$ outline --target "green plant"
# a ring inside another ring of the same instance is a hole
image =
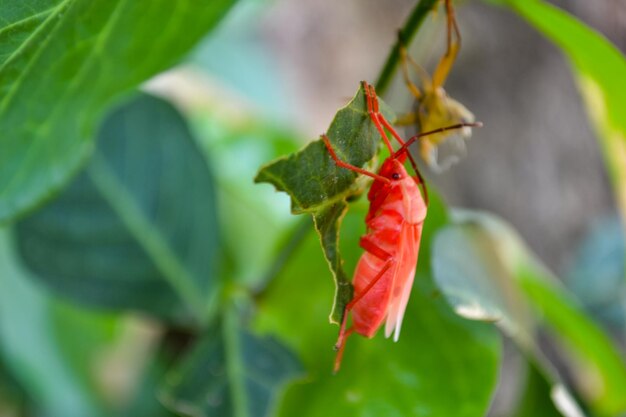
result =
[[[369,184],[354,174],[329,164],[324,144],[316,140],[297,152],[296,133],[261,116],[226,117],[213,106],[174,106],[173,100],[138,91],[139,84],[177,63],[235,7],[230,0],[208,2],[45,0],[8,0],[0,5],[0,376],[0,414],[67,416],[297,416],[483,416],[488,412],[503,361],[501,330],[523,357],[517,400],[509,409],[512,416],[560,415],[619,416],[626,413],[626,362],[615,340],[535,256],[512,228],[491,214],[449,209],[433,186],[412,295],[399,344],[377,336],[372,340],[354,337],[348,346],[341,373],[331,375],[337,329],[336,324],[353,294],[349,278],[361,251],[358,246],[367,205],[361,196]],[[516,12],[557,44],[570,60],[587,110],[599,136],[617,196],[623,201],[623,147],[626,140],[626,120],[621,113],[626,93],[624,56],[603,37],[562,11],[539,0],[491,0]],[[337,112],[327,131],[332,143],[354,165],[376,168],[380,138],[368,116],[360,87],[351,101]],[[419,42],[418,30],[440,1],[420,0],[400,31],[404,42]],[[393,45],[375,85],[385,99],[400,59],[400,44]],[[285,216],[288,198],[252,180],[270,183],[290,196],[293,216]],[[564,355],[556,365],[545,347],[546,339]],[[611,306],[621,315],[624,294],[612,293]],[[231,70],[255,72],[255,65],[238,65]],[[384,115],[391,120],[396,112],[382,102]]]

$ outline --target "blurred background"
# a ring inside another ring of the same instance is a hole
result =
[[[463,38],[461,52],[445,86],[448,94],[468,107],[485,126],[474,130],[465,159],[440,175],[423,168],[425,175],[451,206],[492,211],[511,223],[543,261],[577,293],[594,315],[610,326],[623,326],[623,316],[614,296],[623,290],[624,242],[609,181],[597,141],[588,120],[568,64],[561,52],[538,32],[508,10],[490,6],[479,1],[457,2],[457,17]],[[234,102],[244,103],[251,113],[296,130],[303,141],[312,140],[326,130],[337,109],[352,96],[359,80],[375,81],[399,28],[415,3],[407,0],[361,0],[300,2],[285,0],[268,3],[254,2],[241,3],[212,39],[199,48],[188,67],[150,85],[187,104],[196,99],[181,93],[180,83],[193,72],[194,83],[201,81],[207,89],[205,99],[215,107],[225,88]],[[626,3],[619,0],[566,0],[552,2],[592,26],[625,52],[626,45]],[[444,14],[429,18],[411,47],[411,54],[431,72],[444,49]],[[506,415],[510,410],[513,392],[519,387],[520,357],[508,348],[493,415]],[[392,87],[383,97],[398,113],[411,111],[413,102],[398,73]],[[289,217],[286,198],[276,212]],[[554,362],[559,363],[559,353],[546,344]],[[415,132],[409,128],[406,136]]]
[[[336,111],[352,98],[361,80],[375,81],[402,23],[416,3],[412,0],[274,1],[242,0],[181,65],[147,82],[142,89],[168,99],[183,113],[211,170],[204,176],[215,182],[216,214],[210,204],[201,208],[218,217],[220,246],[223,264],[218,275],[230,285],[262,287],[272,275],[277,250],[300,220],[289,212],[289,198],[266,184],[256,185],[251,182],[261,164],[293,151],[326,130]],[[422,167],[425,176],[451,206],[492,211],[511,223],[539,256],[578,295],[589,310],[609,328],[624,326],[622,311],[614,301],[624,286],[624,241],[604,163],[567,64],[560,51],[509,10],[492,7],[480,1],[457,2],[457,17],[463,38],[462,49],[445,87],[448,94],[468,107],[485,126],[474,130],[466,157],[441,175]],[[83,293],[65,298],[39,283],[52,269],[65,267],[63,258],[36,269],[38,252],[31,250],[39,237],[30,235],[33,240],[19,238],[15,248],[0,236],[0,264],[9,272],[0,297],[0,331],[5,355],[0,356],[0,416],[42,415],[19,407],[33,397],[47,408],[48,414],[66,417],[69,409],[77,416],[93,415],[94,404],[101,402],[124,407],[123,416],[170,416],[154,398],[163,370],[191,340],[188,323],[176,330],[145,314],[120,314],[81,305]],[[626,2],[619,0],[574,0],[553,2],[601,32],[622,50],[626,51]],[[413,57],[430,71],[444,50],[445,15],[430,16],[410,48]],[[491,415],[505,415],[510,408],[519,357],[507,351],[500,390]],[[415,104],[398,75],[383,99],[399,113],[410,111]],[[184,320],[188,312],[168,310],[177,303],[155,290],[159,310],[148,312]],[[325,321],[330,305],[320,304],[316,314],[328,340],[336,337],[336,328]],[[327,299],[333,286],[323,262],[319,288]],[[16,231],[21,237],[42,226],[27,217]],[[176,177],[185,187],[211,188]],[[321,262],[317,241],[311,240],[309,248]],[[70,233],[85,226],[70,219]],[[125,252],[119,264],[134,266]],[[105,278],[99,291],[106,293],[109,285]],[[16,368],[21,371],[17,383],[12,375]],[[150,179],[151,166],[141,174]],[[131,288],[143,296],[143,287]],[[22,256],[31,268],[20,264]],[[93,201],[72,200],[86,205]]]
[[[486,127],[474,132],[465,160],[441,175],[426,174],[450,204],[490,210],[510,221],[545,262],[557,271],[567,267],[577,243],[597,219],[614,216],[614,204],[596,140],[591,130],[565,59],[560,52],[532,28],[509,11],[475,1],[459,2],[457,15],[463,37],[462,49],[456,64],[446,85],[449,94],[467,106]],[[198,49],[189,66],[208,88],[206,100],[213,101],[225,88],[235,101],[245,102],[252,111],[295,129],[308,141],[326,129],[336,110],[352,96],[359,80],[375,80],[399,28],[413,5],[413,1],[334,1],[298,2],[284,0],[271,2],[245,2],[240,4],[214,36]],[[626,3],[616,0],[605,0],[593,2],[571,0],[554,2],[598,30],[623,50],[626,44]],[[430,70],[444,49],[443,15],[429,21],[414,44],[411,53]],[[411,110],[411,98],[398,77],[394,87],[384,97],[398,112]]]

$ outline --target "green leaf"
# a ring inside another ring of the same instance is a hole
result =
[[[531,363],[527,363],[526,379],[522,396],[515,408],[516,410],[512,417],[534,417],[538,416],[547,417],[563,417],[556,407],[550,396],[551,385],[542,373],[540,369]]]
[[[4,359],[0,349],[0,415],[7,416],[15,416],[32,414],[32,411],[28,408],[33,406],[29,403],[30,399],[27,393],[21,385],[15,378],[9,370],[9,367],[3,363]]]
[[[291,384],[278,413],[282,416],[443,416],[485,416],[497,378],[500,355],[500,340],[496,331],[488,325],[473,322],[457,317],[437,294],[428,274],[428,250],[432,234],[446,218],[445,209],[433,194],[425,227],[415,286],[407,309],[399,342],[395,343],[379,334],[372,341],[355,335],[348,340],[341,369],[337,375],[332,375],[334,347],[338,331],[322,320],[333,287],[319,278],[326,270],[325,262],[319,257],[310,256],[317,248],[316,238],[312,233],[289,261],[281,273],[259,300],[257,326],[259,331],[277,335],[300,355],[308,372],[307,379]],[[342,227],[342,249],[348,264],[353,265],[362,252],[358,245],[359,236],[362,232],[366,204],[352,204]]]
[[[314,218],[315,228],[320,237],[324,255],[333,274],[336,284],[334,301],[330,316],[330,321],[334,323],[341,323],[346,306],[353,297],[353,287],[343,267],[343,261],[340,254],[339,247],[339,230],[344,216],[348,208],[346,201],[340,201],[315,213]]]
[[[574,299],[526,247],[514,231],[502,221],[486,214],[465,212],[458,216],[459,222],[442,230],[437,237],[433,253],[434,275],[437,283],[456,312],[465,317],[476,319],[494,319],[509,333],[525,352],[535,356],[536,360],[545,365],[545,358],[536,340],[538,328],[547,327],[571,356],[570,361],[578,371],[575,375],[576,385],[581,395],[600,415],[615,416],[626,411],[626,364],[609,338],[591,319],[587,317]],[[560,377],[549,369],[543,370],[552,374],[553,383],[560,384]],[[587,382],[591,378],[597,378],[600,382],[590,387]]]
[[[355,172],[337,166],[331,157],[321,138],[309,144],[300,151],[272,162],[261,168],[255,179],[257,183],[266,182],[274,185],[277,190],[287,192],[291,198],[291,209],[294,214],[312,213],[324,252],[336,284],[335,299],[330,317],[332,323],[341,323],[345,306],[352,297],[353,289],[343,268],[343,261],[337,247],[339,236],[338,232],[347,206],[346,200],[362,193],[365,178],[357,176]],[[331,144],[340,159],[357,167],[369,167],[379,148],[380,135],[368,114],[364,91],[361,87],[350,103],[338,111],[327,132]],[[391,112],[384,103],[380,101],[381,110],[387,119],[391,120]]]
[[[259,417],[272,415],[276,398],[283,388],[286,382],[298,375],[301,369],[297,358],[284,346],[272,338],[260,338],[239,327],[236,317],[227,317],[205,333],[185,359],[168,377],[166,385],[161,396],[164,403],[173,410],[194,417],[222,416],[227,417]]]
[[[231,0],[216,0],[206,4],[160,0],[116,0],[102,1],[80,0],[5,0],[2,4],[2,20],[0,27],[0,155],[0,222],[9,220],[49,198],[64,185],[91,152],[95,126],[112,101],[149,77],[173,65],[206,33],[212,29],[235,1]]]
[[[486,413],[497,378],[499,358],[499,339],[486,325],[474,326],[466,321],[458,319],[439,301],[433,299],[432,292],[419,287],[412,293],[403,328],[401,340],[396,344],[379,336],[373,340],[354,337],[348,342],[341,370],[337,376],[330,375],[331,357],[317,365],[327,368],[304,383],[296,384],[288,391],[279,416],[321,416],[371,415],[400,416],[482,416]],[[327,340],[326,351],[331,352],[332,339]]]
[[[208,319],[209,309],[216,299],[220,285],[216,277],[219,252],[218,225],[212,176],[183,119],[171,105],[159,99],[145,95],[140,95],[113,113],[105,122],[99,136],[97,151],[85,171],[54,202],[16,225],[20,253],[25,263],[42,280],[61,294],[82,303],[114,309],[140,309],[163,317],[185,319],[190,308],[199,322]]]
[[[622,416],[626,411],[626,363],[617,348],[605,332],[585,314],[578,302],[571,297],[541,265],[530,263],[519,266],[520,286],[540,315],[542,315],[548,327],[558,335],[560,341],[572,354],[574,363],[581,371],[576,381],[581,394],[599,414],[609,416]],[[590,386],[587,382],[589,378],[596,378],[601,382],[596,386]]]
[[[62,306],[33,283],[16,258],[12,242],[5,229],[0,234],[0,352],[11,372],[46,415],[62,417],[106,416],[103,403],[90,376],[96,363],[98,340],[108,340],[112,326],[111,317],[83,313],[80,323],[73,319],[76,313],[70,306]]]
[[[322,140],[312,142],[300,151],[269,163],[261,168],[255,179],[257,183],[269,183],[275,186],[277,190],[287,192],[291,198],[293,214],[298,214],[307,212],[314,213],[326,207],[362,192],[364,183],[357,181],[357,173],[337,166],[331,157]],[[365,96],[361,87],[348,105],[338,111],[326,132],[338,157],[351,165],[362,167],[370,162],[378,152],[380,135],[368,115]],[[384,116],[391,120],[389,108],[379,100]]]
[[[443,292],[448,301],[458,314],[469,319],[495,322],[524,347],[529,347],[533,342],[534,324],[528,304],[516,284],[508,263],[508,257],[517,255],[519,245],[516,239],[502,240],[500,251],[493,251],[493,239],[479,222],[468,221],[459,225],[450,225],[442,229],[435,238],[432,254],[433,274],[436,283]],[[501,227],[500,223],[492,223],[488,225],[494,228]]]
[[[626,118],[623,111],[626,100],[626,59],[622,53],[602,35],[570,15],[547,2],[535,0],[491,0],[491,1],[509,6],[563,50],[571,62],[576,76],[576,80],[592,122],[599,137],[609,169],[623,217],[626,218]]]
[[[586,310],[600,321],[617,329],[626,324],[626,281],[624,277],[626,273],[626,245],[623,226],[617,216],[612,216],[595,224],[584,238],[565,277],[565,283],[572,293],[577,296],[584,305]]]
[[[135,387],[131,400],[115,417],[180,417],[180,414],[175,413],[168,408],[159,400],[155,394],[160,390],[163,378],[167,368],[171,363],[171,357],[163,358],[164,354],[161,352],[153,355],[143,372],[139,380]]]

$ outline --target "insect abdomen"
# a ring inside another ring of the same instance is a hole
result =
[[[372,338],[387,316],[386,336],[395,330],[394,340],[398,337],[403,314],[413,280],[421,234],[421,224],[426,213],[426,206],[415,180],[409,177],[406,182],[399,183],[390,190],[381,204],[369,213],[367,222],[368,232],[364,238],[379,248],[376,254],[366,251],[360,259],[356,269],[353,281],[356,297],[363,293],[384,268],[388,259],[381,259],[380,253],[387,253],[391,259],[391,265],[375,284],[353,307],[353,320],[355,332]]]
[[[378,281],[354,307],[353,312],[353,324],[356,332],[367,337],[373,337],[377,330],[385,319],[391,294],[393,279],[397,265],[393,261],[391,266]],[[400,235],[404,221],[403,215],[394,209],[387,209],[384,205],[379,214],[370,220],[367,224],[369,232],[365,238],[387,253],[395,259],[399,250]],[[385,265],[386,260],[366,251],[361,257],[356,268],[353,281],[355,289],[355,296],[362,293],[371,281],[376,278]]]
[[[387,312],[388,302],[391,296],[391,285],[395,271],[395,266],[391,266],[380,279],[354,307],[352,312],[353,316],[353,325],[356,332],[369,338],[373,337],[385,318]],[[354,280],[355,294],[361,294],[369,283],[376,277],[386,263],[369,252],[365,252],[359,260],[355,273]]]

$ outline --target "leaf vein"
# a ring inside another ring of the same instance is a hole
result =
[[[9,22],[5,20],[8,24],[6,26],[0,27],[0,37],[6,32],[8,32],[20,26],[33,20],[37,20],[37,19],[46,15],[52,12],[61,6],[57,5],[47,9],[19,20],[13,22]],[[23,43],[28,41],[32,35],[31,34]]]
[[[64,20],[69,13],[67,13],[61,17],[51,30],[50,34],[38,48],[32,59],[26,65],[24,70],[15,81],[6,95],[0,102],[0,117],[8,105],[26,76],[31,70],[37,60],[53,37],[52,35],[61,27]],[[0,67],[0,75],[9,62],[20,54],[19,53],[27,47],[40,31],[44,30],[46,23],[55,17],[58,13],[51,13],[49,17],[19,46],[4,62]],[[62,0],[64,1],[57,6],[57,12],[66,7],[70,8],[76,0]]]
[[[111,16],[99,35],[96,38],[94,47],[90,49],[89,53],[82,62],[76,76],[65,90],[63,95],[59,100],[56,106],[41,123],[38,127],[36,133],[40,133],[52,123],[61,112],[64,106],[60,104],[69,96],[74,93],[83,80],[86,73],[95,57],[99,55],[107,39],[111,33],[117,19],[121,14],[122,6],[126,4],[127,0],[120,0],[111,14]],[[2,198],[11,191],[11,187],[18,182],[22,177],[28,173],[28,163],[35,155],[33,152],[38,146],[40,142],[48,138],[44,134],[35,134],[35,139],[26,152],[18,169],[7,182],[4,190],[0,191],[0,198]],[[65,0],[69,2],[74,0]]]

